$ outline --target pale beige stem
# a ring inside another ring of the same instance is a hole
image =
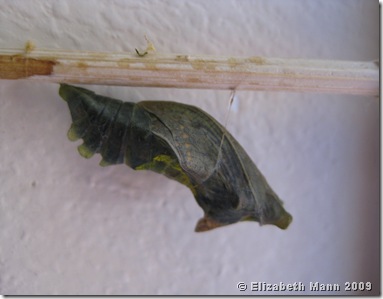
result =
[[[10,49],[1,49],[0,54],[0,79],[25,79],[63,83],[158,87],[210,89],[253,90],[276,91],[309,92],[366,95],[377,96],[379,92],[379,68],[376,62],[368,62],[269,58],[256,56],[248,58],[199,56],[151,53],[142,57],[134,53],[103,53],[39,49],[20,50]]]

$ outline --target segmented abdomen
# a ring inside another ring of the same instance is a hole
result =
[[[81,155],[87,158],[91,157],[94,153],[100,153],[102,157],[101,165],[125,163],[133,168],[141,167],[151,161],[158,155],[174,156],[169,148],[154,135],[150,132],[150,117],[147,112],[135,104],[97,95],[85,89],[62,84],[60,88],[60,95],[68,102],[73,122],[68,134],[69,140],[76,140],[82,138],[85,142],[79,146],[79,151]]]

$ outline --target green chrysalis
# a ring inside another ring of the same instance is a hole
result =
[[[91,91],[61,83],[59,94],[68,104],[73,122],[68,133],[69,140],[83,139],[84,143],[79,146],[79,153],[88,159],[95,153],[100,153],[102,157],[101,166],[124,163],[136,170],[150,170],[160,173],[185,185],[191,190],[197,202],[204,212],[204,217],[198,221],[195,230],[199,232],[246,220],[257,221],[261,224],[273,224],[282,229],[287,228],[292,219],[291,215],[283,209],[282,202],[268,184],[264,177],[243,149],[230,133],[212,117],[197,107],[174,102],[154,101],[145,101],[137,103],[126,102],[98,95]]]

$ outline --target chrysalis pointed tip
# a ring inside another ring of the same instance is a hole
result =
[[[273,223],[274,224],[281,229],[287,229],[288,227],[292,221],[292,217],[289,213],[285,212],[278,220]]]

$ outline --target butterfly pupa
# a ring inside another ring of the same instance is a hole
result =
[[[282,202],[269,185],[264,177],[242,147],[226,129],[207,113],[196,107],[175,102],[157,101],[145,101],[136,103],[126,102],[99,95],[86,89],[61,83],[59,94],[68,104],[73,122],[68,132],[69,140],[83,139],[83,144],[79,146],[79,153],[87,159],[96,153],[100,153],[102,157],[100,164],[104,166],[123,163],[136,170],[149,170],[160,173],[185,185],[191,190],[198,204],[204,210],[204,215],[197,223],[195,230],[201,232],[242,221],[256,221],[262,224],[272,224],[282,229],[287,228],[293,218],[283,207]]]

